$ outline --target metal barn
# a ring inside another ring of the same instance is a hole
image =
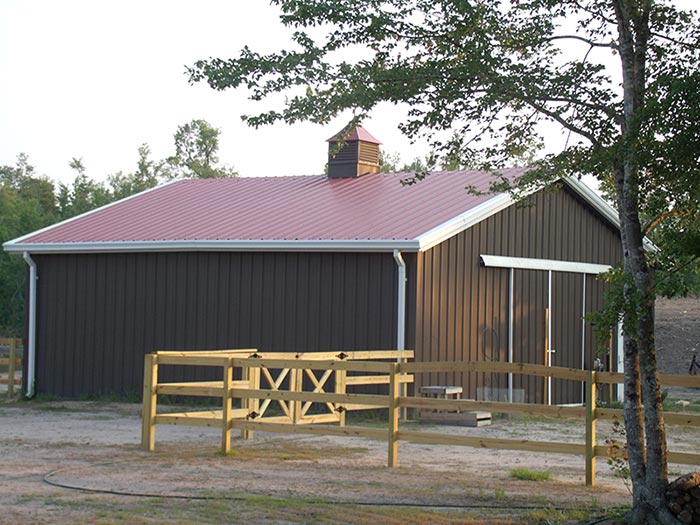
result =
[[[26,330],[28,357],[25,372],[27,394],[39,392],[64,396],[137,391],[141,388],[143,355],[156,349],[179,350],[238,348],[299,352],[414,348],[418,361],[453,360],[519,361],[590,369],[596,357],[596,340],[583,315],[602,306],[604,285],[594,277],[621,258],[616,214],[606,203],[576,179],[561,179],[559,191],[541,191],[530,196],[530,206],[516,205],[508,195],[471,195],[464,188],[488,189],[491,175],[476,171],[435,172],[416,185],[401,184],[411,173],[378,173],[378,142],[359,126],[346,140],[339,154],[331,143],[328,175],[314,176],[175,181],[4,244],[5,250],[24,254],[30,273]],[[581,403],[581,385],[485,374],[447,377],[443,374],[425,374],[416,383],[463,385],[466,397],[557,403]],[[613,346],[606,363],[616,370],[617,357]],[[523,174],[523,168],[503,171],[510,178]]]

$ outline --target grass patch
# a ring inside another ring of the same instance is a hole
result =
[[[547,471],[538,471],[529,469],[524,467],[515,469],[510,472],[511,477],[519,480],[528,481],[546,481],[550,479],[550,473]]]
[[[680,400],[668,398],[664,400],[663,406],[663,410],[666,412],[696,413],[700,413],[700,400],[691,401],[688,405],[684,406],[676,403]]]

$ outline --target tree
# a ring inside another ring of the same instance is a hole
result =
[[[226,166],[217,166],[219,160],[217,155],[219,148],[219,140],[220,130],[212,127],[206,120],[193,120],[186,124],[179,126],[174,136],[176,152],[174,156],[168,159],[168,163],[174,170],[176,176],[187,178],[215,178],[234,177],[238,175],[233,169]]]
[[[495,172],[542,139],[542,124],[555,124],[568,135],[567,144],[560,153],[546,156],[518,184],[519,189],[540,185],[568,174],[593,174],[612,188],[621,223],[622,272],[621,289],[624,305],[625,417],[634,497],[630,521],[676,523],[665,504],[667,469],[665,432],[654,345],[653,320],[654,281],[651,266],[655,258],[644,251],[643,217],[673,218],[683,223],[682,231],[697,231],[699,168],[697,88],[700,72],[700,25],[696,14],[683,12],[659,0],[352,0],[272,0],[280,7],[282,24],[295,29],[292,48],[265,56],[245,47],[237,58],[200,60],[188,69],[191,82],[205,81],[215,89],[248,87],[251,100],[261,101],[284,91],[285,105],[243,117],[251,126],[305,120],[324,124],[345,111],[353,111],[352,126],[380,103],[404,104],[409,112],[400,127],[410,138],[426,133],[438,153],[450,152],[450,137],[460,136],[459,152]]]
[[[121,171],[108,177],[108,183],[111,188],[111,191],[113,200],[118,200],[154,187],[158,185],[165,174],[164,162],[157,162],[150,159],[150,147],[145,143],[138,148],[139,159],[136,172],[124,175]]]
[[[428,155],[423,159],[419,157],[415,157],[412,162],[408,163],[402,162],[399,153],[387,154],[381,151],[379,159],[381,172],[402,172],[415,173],[417,172],[424,173],[435,167],[435,159],[434,155]],[[443,169],[458,169],[451,167],[446,167]]]
[[[26,154],[19,154],[15,166],[0,166],[0,239],[4,242],[48,225],[56,220],[57,214],[53,183],[45,177],[37,176]],[[0,334],[18,337],[22,335],[26,281],[26,268],[23,259],[2,251],[0,255]]]
[[[60,219],[64,220],[86,212],[109,203],[113,200],[112,196],[109,190],[103,183],[92,180],[87,176],[85,167],[80,158],[74,158],[69,162],[69,166],[77,173],[72,186],[61,183],[59,183],[58,195],[57,199]]]

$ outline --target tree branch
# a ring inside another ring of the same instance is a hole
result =
[[[560,124],[565,128],[588,139],[594,146],[599,146],[600,143],[593,134],[570,123],[557,113],[546,108],[545,106],[526,97],[521,97],[516,95],[512,98],[515,98],[530,106],[537,111],[551,118]]]
[[[696,43],[690,43],[675,39],[669,36],[654,32],[650,32],[651,36],[655,37],[691,50],[700,50],[700,46]]]
[[[669,218],[674,217],[679,217],[687,214],[689,210],[679,210],[673,209],[654,218],[643,230],[645,236],[652,232],[660,223]]]
[[[556,35],[549,38],[543,40],[542,42],[549,42],[557,40],[562,40],[566,39],[577,40],[585,43],[591,47],[600,47],[605,48],[618,49],[618,46],[612,41],[608,43],[598,42],[593,41],[584,37],[576,35]]]

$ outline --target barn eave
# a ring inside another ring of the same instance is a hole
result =
[[[268,252],[393,252],[394,250],[414,252],[420,250],[420,243],[416,240],[405,239],[401,240],[222,240],[140,241],[90,242],[60,243],[26,243],[10,241],[2,245],[6,252],[22,252],[50,254],[55,253],[117,253],[140,252],[189,252],[235,251]]]

